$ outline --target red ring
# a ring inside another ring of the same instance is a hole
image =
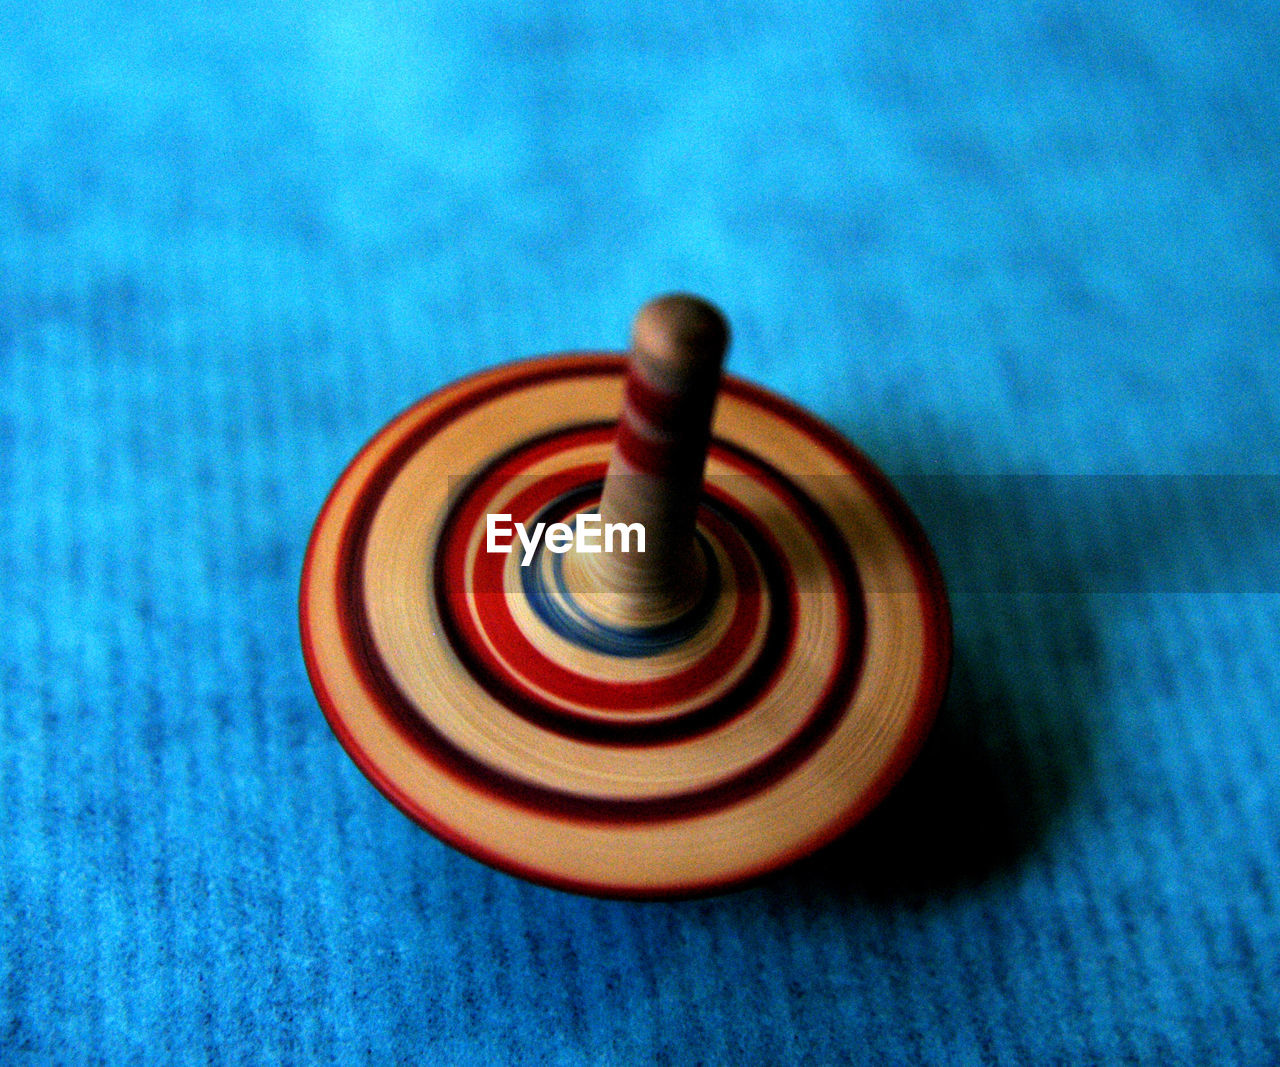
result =
[[[739,661],[758,625],[761,608],[761,590],[758,573],[747,548],[730,524],[706,509],[700,519],[730,557],[738,599],[731,622],[719,641],[693,664],[672,675],[642,682],[604,682],[579,674],[551,660],[529,640],[512,615],[506,594],[501,591],[505,557],[482,551],[475,554],[469,597],[467,583],[455,580],[445,584],[445,607],[461,632],[462,638],[490,670],[530,701],[545,701],[543,694],[595,709],[620,712],[650,710],[692,697],[710,687]],[[447,522],[440,545],[447,574],[462,574],[469,541],[497,492],[529,464],[518,455],[485,476],[467,495]],[[516,522],[540,512],[544,506],[572,488],[598,480],[604,473],[603,463],[559,470],[519,493],[506,507]]]

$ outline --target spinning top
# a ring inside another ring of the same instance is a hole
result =
[[[719,371],[729,333],[718,311],[699,299],[672,295],[645,305],[635,322],[631,355],[569,354],[511,364],[460,381],[420,401],[375,436],[340,477],[317,521],[304,566],[300,606],[303,649],[316,695],[338,739],[372,782],[421,826],[484,862],[553,886],[610,896],[661,896],[712,891],[753,878],[807,854],[847,829],[885,794],[922,743],[944,692],[950,649],[949,615],[938,568],[919,526],[883,476],[838,434],[789,402]]]

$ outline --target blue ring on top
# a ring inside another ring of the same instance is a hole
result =
[[[549,589],[542,561],[545,539],[540,540],[529,566],[520,568],[523,591],[535,614],[559,636],[591,651],[614,656],[634,658],[657,655],[690,639],[706,622],[718,601],[720,590],[720,573],[715,555],[703,534],[696,530],[695,540],[706,562],[706,583],[699,601],[678,618],[653,626],[629,628],[608,625],[593,618],[578,606],[566,583],[563,570],[563,554],[553,552],[549,570],[553,589]],[[535,518],[534,522],[559,523],[582,502],[599,496],[603,482],[596,481],[576,488],[550,502]]]

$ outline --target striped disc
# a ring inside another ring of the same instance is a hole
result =
[[[301,636],[312,685],[338,739],[373,783],[419,824],[476,858],[539,882],[602,895],[648,897],[709,892],[759,876],[814,850],[846,829],[882,797],[920,745],[944,692],[950,649],[949,617],[939,572],[920,528],[882,475],[839,435],[792,404],[727,375],[719,393],[695,540],[709,576],[702,599],[682,618],[641,631],[610,626],[582,606],[561,554],[514,541],[512,553],[489,551],[489,516],[509,516],[510,525],[567,522],[597,506],[622,398],[626,360],[616,355],[576,354],[516,363],[459,382],[419,402],[379,433],[345,470],[320,514],[307,553],[301,589]]]

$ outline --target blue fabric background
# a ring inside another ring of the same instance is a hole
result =
[[[832,1063],[1280,1062],[1280,565],[1279,560],[1280,32],[1270,7],[1222,1],[795,3],[646,0],[641,4],[359,0],[223,3],[8,1],[0,11],[0,1062]],[[680,287],[720,301],[736,327],[731,369],[799,400],[848,434],[901,483],[932,537],[953,590],[958,657],[951,696],[929,750],[886,807],[842,844],[762,886],[703,901],[642,905],[579,899],[496,874],[418,831],[365,782],[325,727],[303,672],[294,613],[302,554],[316,511],[345,462],[395,411],[460,374],[523,355],[622,344],[639,302]]]

